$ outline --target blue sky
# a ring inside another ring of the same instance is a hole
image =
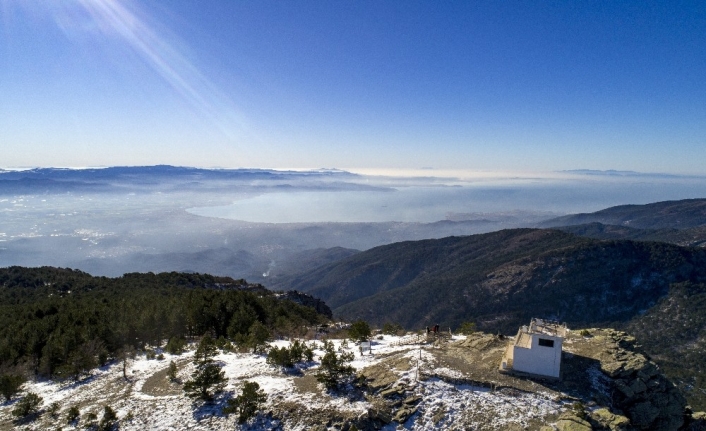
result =
[[[706,175],[706,2],[695,2],[333,1],[236,1],[0,0],[0,166],[79,166],[167,164],[212,167],[314,168],[323,167],[383,171],[433,168],[441,171],[540,172],[570,169],[612,169]]]

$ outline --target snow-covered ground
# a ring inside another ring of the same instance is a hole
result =
[[[32,381],[24,384],[23,393],[35,392],[43,398],[43,410],[53,402],[60,403],[60,416],[53,419],[46,411],[34,422],[23,425],[21,429],[34,430],[54,429],[60,425],[65,430],[84,429],[84,422],[66,424],[66,411],[73,405],[79,406],[82,416],[93,411],[100,419],[104,406],[108,405],[117,412],[121,430],[214,430],[237,429],[236,415],[226,416],[219,413],[227,398],[238,394],[245,380],[257,382],[269,397],[264,411],[280,412],[284,406],[297,405],[300,410],[313,412],[334,411],[349,417],[364,415],[373,407],[372,402],[362,397],[354,398],[329,394],[319,386],[312,390],[301,390],[295,381],[311,374],[318,366],[323,353],[321,341],[316,341],[315,361],[299,365],[299,373],[287,373],[266,363],[265,356],[246,353],[221,353],[214,358],[222,367],[228,380],[225,393],[212,404],[195,403],[184,395],[179,384],[169,382],[165,374],[172,359],[179,365],[178,377],[183,381],[188,380],[193,370],[193,350],[177,356],[164,353],[164,360],[147,359],[142,354],[130,365],[127,382],[122,376],[122,364],[116,363],[93,371],[90,377],[79,382]],[[385,336],[374,341],[372,354],[361,355],[358,347],[349,341],[347,348],[341,347],[343,340],[332,340],[337,349],[354,353],[355,358],[351,364],[359,370],[382,363],[394,355],[409,359],[410,366],[403,370],[392,370],[407,387],[413,386],[414,394],[421,397],[417,410],[404,424],[390,423],[384,430],[407,429],[411,430],[464,429],[472,425],[485,429],[501,429],[512,422],[523,428],[527,421],[558,413],[562,406],[546,394],[505,391],[491,391],[487,388],[453,383],[435,378],[416,382],[417,365],[423,369],[435,360],[433,349],[397,344],[401,337]],[[299,415],[274,420],[261,418],[258,427],[266,428],[280,426],[284,429],[301,430],[309,428]],[[0,430],[13,429],[11,411],[18,398],[0,405]],[[455,378],[463,378],[461,371],[445,368],[435,368],[436,374]],[[281,340],[270,344],[280,347],[288,345],[289,341]]]

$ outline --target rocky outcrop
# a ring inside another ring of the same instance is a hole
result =
[[[592,431],[593,429],[589,422],[577,416],[572,413],[564,413],[556,423],[556,427],[558,431]]]
[[[684,431],[706,431],[706,412],[697,412],[691,414],[688,418],[688,424],[684,427]]]
[[[626,415],[632,427],[639,430],[672,431],[679,429],[684,423],[686,400],[675,385],[660,373],[658,366],[641,354],[623,347],[631,347],[634,342],[634,338],[621,331],[611,331],[607,336],[612,342],[604,353],[601,362],[601,371],[612,379],[612,401],[615,407]],[[616,419],[612,419],[606,414],[602,413],[598,415],[597,421],[609,429],[617,428],[619,424],[609,425]]]
[[[600,408],[591,412],[590,419],[596,429],[607,429],[611,431],[625,431],[629,430],[630,424],[630,420],[624,416],[615,414],[606,408]]]

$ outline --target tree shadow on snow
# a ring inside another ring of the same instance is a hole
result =
[[[228,399],[232,398],[233,394],[232,392],[223,392],[216,395],[212,400],[206,401],[199,400],[193,402],[194,409],[192,413],[193,418],[198,422],[213,417],[223,417],[225,416],[222,411],[227,404]]]

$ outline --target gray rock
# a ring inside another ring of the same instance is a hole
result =
[[[403,404],[408,405],[415,405],[421,401],[422,399],[422,397],[418,395],[411,395],[403,401]]]
[[[563,413],[556,424],[558,431],[592,431],[593,429],[590,423],[585,420],[578,417],[569,413]]]
[[[601,362],[601,368],[602,372],[612,378],[616,377],[621,373],[623,368],[623,364],[618,361],[613,362]]]
[[[631,421],[636,427],[645,429],[649,427],[660,414],[660,409],[656,407],[648,401],[646,401],[634,405],[629,410]]]
[[[632,381],[630,385],[630,389],[636,394],[639,394],[647,390],[647,386],[645,384],[641,379],[638,378],[633,381]]]
[[[401,424],[405,423],[409,417],[413,415],[417,411],[416,407],[407,406],[400,409],[396,412],[393,418],[393,420]]]
[[[623,394],[628,400],[633,398],[635,394],[634,393],[630,386],[628,386],[624,380],[615,380],[614,382],[615,388]]]
[[[628,429],[630,422],[628,418],[624,416],[614,414],[606,408],[601,408],[591,412],[591,419],[597,423],[601,428],[608,429],[612,431],[624,431]]]
[[[404,388],[398,387],[394,387],[382,391],[380,394],[382,397],[387,398],[396,396],[403,395],[405,391]]]
[[[374,409],[369,409],[368,413],[368,417],[373,420],[376,420],[386,424],[390,423],[392,420],[392,415],[387,411],[383,409],[376,409],[372,408]]]

